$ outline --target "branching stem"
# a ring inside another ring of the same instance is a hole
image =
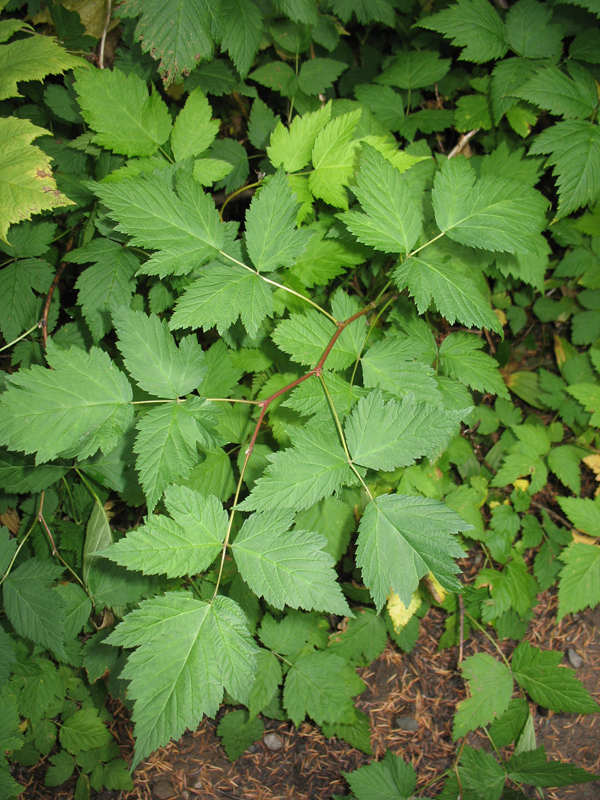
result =
[[[42,321],[38,321],[33,326],[18,337],[7,344],[0,348],[0,352],[4,351],[20,341],[26,337],[35,330],[40,328],[42,325]]]

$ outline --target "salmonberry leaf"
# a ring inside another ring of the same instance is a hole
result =
[[[408,800],[413,796],[416,786],[416,775],[413,766],[404,762],[401,757],[388,750],[381,762],[374,761],[350,773],[343,773],[347,780],[357,800]]]
[[[262,738],[264,731],[264,723],[255,717],[250,719],[247,711],[237,710],[226,714],[219,723],[217,730],[217,734],[221,739],[229,760],[234,762],[256,741]]]
[[[298,77],[298,82],[300,90],[309,96],[314,95],[323,94],[337,79],[344,71],[348,69],[348,65],[342,62],[327,58],[320,58],[316,57],[308,60],[303,63]]]
[[[509,45],[518,55],[529,59],[548,58],[552,56],[560,50],[563,36],[562,26],[552,23],[552,8],[534,0],[520,0],[510,8],[505,20]]]
[[[580,767],[560,761],[549,761],[546,756],[545,748],[542,746],[538,748],[514,754],[506,765],[507,774],[512,780],[541,787],[559,787],[579,783],[584,783],[597,780],[599,776],[587,772]]]
[[[417,402],[441,405],[442,401],[432,369],[423,363],[414,361],[414,351],[406,348],[404,342],[398,337],[380,340],[368,350],[362,358],[363,376],[366,388],[378,387],[400,397],[412,394]]]
[[[183,108],[175,120],[171,137],[171,146],[176,162],[182,161],[187,157],[200,155],[210,146],[219,130],[219,121],[211,119],[212,110],[204,94],[200,88],[196,88],[190,94]]]
[[[560,557],[565,565],[560,573],[559,588],[559,598],[558,621],[568,614],[583,610],[587,607],[593,608],[600,603],[600,548],[590,544],[574,543],[561,553]]]
[[[583,68],[576,72],[577,80],[572,79],[555,66],[546,66],[529,79],[525,85],[514,92],[516,96],[550,111],[556,115],[560,115],[567,119],[586,119],[592,116],[598,100],[595,82],[589,72]]]
[[[588,383],[578,383],[569,387],[567,391],[581,403],[586,410],[591,413],[590,424],[595,427],[600,428],[600,388],[598,384]]]
[[[82,59],[70,54],[53,37],[34,34],[3,45],[0,49],[0,100],[12,97],[20,97],[16,83],[24,81],[41,81],[48,75],[58,75],[63,73],[67,70],[74,69],[82,66]]]
[[[309,163],[315,142],[319,134],[331,120],[332,105],[330,101],[318,111],[307,113],[302,116],[296,116],[288,128],[279,122],[271,136],[270,145],[267,149],[267,153],[274,167],[282,166],[289,173],[297,172]]]
[[[237,70],[242,77],[246,76],[258,51],[263,32],[263,15],[258,5],[251,0],[222,0],[219,13],[221,17],[223,28],[222,49],[227,50]]]
[[[436,31],[451,39],[453,44],[464,48],[460,57],[464,60],[480,63],[504,57],[508,49],[508,32],[496,10],[485,0],[459,0],[448,8],[417,23],[422,27]]]
[[[349,184],[354,175],[356,151],[359,145],[353,136],[362,114],[361,108],[337,117],[328,123],[317,135],[312,152],[313,171],[309,174],[309,188],[314,196],[330,204],[344,209],[348,209],[348,199],[345,187]]]
[[[558,501],[562,509],[576,528],[592,536],[600,536],[600,503],[599,499],[564,497],[558,497]]]
[[[249,713],[251,717],[256,716],[274,697],[278,687],[282,681],[282,672],[281,663],[274,653],[264,649],[260,648],[256,654],[256,665],[257,663],[256,676],[250,694],[248,704]]]
[[[484,342],[475,335],[463,332],[458,332],[449,335],[442,344],[439,351],[440,365],[443,371],[449,376],[478,391],[493,393],[508,399],[508,391],[498,370],[497,362],[489,356],[481,351]]]
[[[266,150],[271,136],[277,125],[278,120],[274,112],[261,99],[257,98],[253,102],[248,123],[248,136],[252,145],[259,150]],[[294,122],[300,118],[295,117]]]
[[[466,659],[461,666],[463,674],[467,681],[470,697],[460,702],[457,708],[454,720],[453,736],[455,740],[478,727],[485,726],[502,716],[508,708],[513,691],[513,679],[507,666],[486,653],[479,653]]]
[[[92,707],[80,709],[63,721],[60,730],[60,741],[63,747],[68,751],[76,755],[107,744],[113,740],[111,732],[99,717],[98,710]]]
[[[376,82],[385,86],[394,86],[406,90],[431,86],[442,79],[448,73],[451,63],[450,59],[440,59],[439,54],[435,52],[426,50],[401,51],[392,63],[376,78]]]
[[[370,609],[357,609],[355,619],[349,619],[345,628],[342,632],[335,633],[332,637],[329,646],[330,651],[344,658],[351,664],[358,666],[362,666],[370,663],[380,656],[385,648],[387,641],[387,630],[383,617]]]
[[[5,265],[0,273],[0,294],[4,299],[0,307],[0,329],[7,343],[17,338],[24,330],[35,324],[39,306],[38,297],[34,292],[45,294],[48,290],[53,278],[52,270],[47,262],[41,259],[28,258]]]
[[[272,336],[274,342],[296,362],[308,366],[313,366],[318,362],[336,331],[335,325],[319,312],[310,309],[304,314],[293,314],[287,319],[279,323]],[[325,365],[328,369],[341,370],[351,365],[358,356],[352,337],[353,330],[361,331],[361,322],[364,329],[364,322],[359,318],[343,331],[330,352]],[[365,333],[363,329],[363,342]]]

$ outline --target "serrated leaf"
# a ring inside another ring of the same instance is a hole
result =
[[[578,383],[567,388],[568,393],[575,397],[584,407],[586,411],[591,412],[590,424],[596,427],[600,427],[600,385],[589,383]]]
[[[420,205],[416,202],[408,184],[401,178],[400,171],[393,167],[383,155],[367,144],[363,144],[363,152],[356,186],[353,190],[365,214],[352,210],[339,215],[359,241],[387,253],[408,253],[419,238],[422,230],[422,210]]]
[[[258,195],[254,197],[246,216],[246,234],[245,239],[248,253],[257,271],[261,272],[272,271],[282,266],[292,266],[299,255],[303,253],[312,234],[310,231],[297,229],[296,224],[297,211],[299,206],[289,184],[284,171],[280,168]]]
[[[596,201],[600,195],[600,128],[591,122],[582,120],[561,121],[548,128],[537,137],[529,150],[530,154],[550,154],[546,165],[554,167],[553,174],[558,182],[559,202],[556,217],[561,218],[567,216],[580,207]]]
[[[350,773],[342,773],[348,782],[358,800],[408,800],[414,793],[416,786],[416,775],[413,766],[404,762],[401,757],[388,750],[383,760],[379,762],[374,761],[367,765],[362,766]]]
[[[176,402],[161,405],[151,410],[140,419],[136,427],[139,432],[135,442],[134,449],[137,454],[136,465],[147,500],[149,510],[153,509],[167,486],[176,481],[187,478],[192,468],[198,462],[197,443],[209,448],[215,443],[214,428],[215,419],[211,404],[192,396],[183,404]]]
[[[283,61],[272,61],[261,66],[250,74],[249,78],[268,88],[279,92],[285,97],[289,97],[296,93],[298,87],[296,74],[290,65]]]
[[[293,314],[287,319],[279,323],[272,336],[273,340],[282,351],[288,353],[295,362],[313,367],[320,359],[336,331],[335,325],[322,314],[310,308],[305,314]],[[364,329],[364,321],[360,318],[348,326],[338,338],[326,360],[325,367],[332,370],[341,370],[351,365],[357,358],[356,350],[350,333]]]
[[[128,695],[135,700],[133,716],[136,736],[135,764],[172,738],[178,739],[187,728],[195,729],[204,713],[214,717],[222,700],[224,688],[238,701],[246,702],[249,698],[255,663],[254,658],[257,648],[248,630],[245,616],[232,600],[218,595],[211,605],[184,593],[172,593],[142,602],[138,609],[128,615],[106,641],[110,644],[138,648],[129,658],[121,677],[130,680]]]
[[[0,100],[12,97],[22,97],[17,90],[17,82],[26,81],[41,81],[48,75],[58,75],[82,65],[82,59],[70,54],[55,40],[48,36],[31,35],[1,46],[0,51]]]
[[[248,123],[248,137],[252,145],[259,150],[266,150],[271,136],[277,125],[277,117],[267,104],[257,97],[253,102]],[[294,122],[300,118],[295,117]]]
[[[184,486],[170,485],[165,492],[164,503],[172,518],[161,515],[147,516],[146,523],[128,534],[101,554],[122,566],[148,574],[165,574],[169,577],[178,577],[186,575],[195,575],[207,569],[219,553],[227,530],[227,516],[220,502],[213,496],[205,497]]]
[[[451,59],[440,59],[438,53],[426,50],[401,51],[389,67],[388,67],[375,79],[377,83],[387,86],[395,86],[404,90],[421,88],[431,86],[444,77],[450,69]]]
[[[247,711],[240,710],[227,713],[218,724],[217,734],[221,739],[229,760],[234,762],[256,741],[262,738],[264,731],[264,723],[255,717],[250,719]]]
[[[511,670],[516,681],[538,704],[557,712],[585,714],[597,712],[599,708],[581,682],[577,679],[573,670],[559,666],[563,656],[563,652],[545,651],[532,647],[528,642],[522,642],[514,652],[511,665]]]
[[[488,725],[496,719],[501,717],[507,709],[513,692],[513,679],[507,666],[486,653],[479,653],[466,659],[461,666],[464,676],[468,682],[470,697],[460,702],[457,708],[454,720],[453,736],[455,740],[478,727]]]
[[[531,77],[535,74],[535,65],[526,58],[511,58],[497,62],[492,73],[492,78],[490,90],[490,95],[496,124],[506,112],[516,105],[517,99],[514,93]]]
[[[182,339],[177,346],[166,321],[153,314],[147,316],[143,311],[133,311],[124,306],[113,308],[112,315],[119,339],[117,345],[123,357],[125,366],[130,374],[142,389],[160,398],[177,398],[187,394],[198,387],[204,375],[204,353],[195,336],[189,336]]]
[[[393,274],[394,281],[400,290],[408,287],[409,292],[414,299],[419,313],[425,313],[433,301],[442,315],[451,324],[458,320],[465,325],[488,328],[502,334],[502,326],[498,318],[481,292],[477,283],[469,273],[465,265],[444,255],[437,255],[432,247],[431,252],[428,247],[418,258],[410,258],[398,264]]]
[[[294,519],[294,511],[290,509],[266,513],[253,514],[244,523],[231,548],[242,577],[257,596],[263,597],[272,605],[283,610],[285,606],[345,615],[351,614],[337,581],[332,557],[323,550],[326,540],[320,534],[297,530],[289,531]]]
[[[464,747],[458,772],[460,779],[461,793],[474,800],[499,800],[503,792],[505,781],[505,773],[502,767],[491,754],[473,748],[468,745]]]
[[[222,264],[214,264],[207,267],[198,280],[188,287],[177,303],[170,321],[170,329],[175,329],[189,327],[193,329],[202,328],[206,330],[216,326],[219,333],[223,333],[240,318],[249,335],[254,337],[265,317],[273,315],[273,292],[269,285],[251,270],[245,270],[241,267]]]
[[[190,94],[183,108],[175,120],[171,137],[171,146],[176,163],[190,156],[197,156],[204,152],[211,144],[219,130],[219,121],[211,119],[212,110],[204,94],[200,88],[196,88]]]
[[[411,395],[399,402],[392,400],[385,402],[380,390],[376,389],[365,398],[361,399],[345,423],[346,441],[354,462],[362,466],[377,470],[392,471],[398,467],[410,465],[423,456],[428,456],[433,460],[439,456],[459,430],[460,416],[453,412],[446,412],[438,407],[416,403]]]
[[[245,77],[251,66],[260,44],[263,31],[263,15],[259,7],[250,0],[223,0],[220,11],[223,28],[222,48],[228,51],[233,62],[241,77]]]
[[[349,466],[333,425],[329,422],[316,431],[303,427],[290,432],[293,447],[268,456],[270,463],[265,472],[264,477],[258,479],[250,495],[238,506],[241,510],[258,511],[286,508],[300,510],[308,508],[322,498],[330,496],[344,485],[354,485],[357,479]]]
[[[340,633],[336,633],[331,637],[329,648],[333,653],[342,657],[352,664],[359,666],[370,663],[380,656],[385,648],[387,641],[387,634],[385,622],[382,616],[369,609],[357,609],[355,618],[348,620],[346,628]]]
[[[363,378],[366,388],[373,388],[378,387],[396,396],[403,397],[412,393],[416,402],[421,402],[441,405],[441,396],[434,378],[434,371],[427,365],[412,360],[414,356],[414,351],[407,349],[401,339],[396,337],[382,340],[373,345],[362,358]]]
[[[576,528],[592,536],[600,536],[600,501],[596,499],[586,498],[581,498],[559,497],[558,501],[562,509]]]
[[[547,58],[553,55],[559,51],[562,43],[563,31],[560,25],[552,24],[552,9],[534,0],[519,0],[507,13],[505,21],[508,37],[509,46],[521,56],[532,59]]]
[[[256,665],[257,663],[256,676],[250,694],[248,705],[249,713],[251,717],[256,716],[274,697],[278,687],[282,680],[282,671],[281,664],[275,654],[264,649],[260,648],[256,654]]]
[[[170,136],[172,124],[167,107],[158,93],[148,94],[146,83],[133,72],[126,75],[118,69],[97,70],[91,69],[77,69],[75,87],[82,114],[86,122],[96,133],[93,142],[129,157],[135,156],[146,157],[153,155]]]
[[[517,740],[523,730],[526,723],[530,716],[530,711],[528,702],[523,698],[512,698],[509,703],[507,710],[490,725],[489,733],[494,742],[497,747],[507,747]]]
[[[284,705],[295,725],[299,725],[307,714],[318,724],[324,722],[352,722],[354,709],[352,696],[358,694],[363,690],[364,684],[358,677],[353,669],[341,657],[325,652],[318,652],[297,660],[287,673],[283,696]]]
[[[171,274],[186,274],[216,255],[224,243],[225,227],[221,222],[213,202],[189,173],[178,172],[177,194],[173,191],[171,178],[160,171],[148,176],[140,176],[118,184],[96,184],[95,192],[109,209],[109,214],[118,224],[117,229],[131,236],[131,244],[157,250],[142,267],[143,273],[163,276]]]
[[[34,125],[28,120],[9,117],[0,119],[0,240],[8,243],[7,233],[11,224],[31,219],[31,215],[65,206],[73,205],[73,201],[59,191],[50,166],[52,159],[38,147],[31,144],[34,139],[47,135],[48,131]],[[36,37],[36,39],[51,41],[46,37]]]
[[[58,786],[68,780],[75,770],[75,761],[72,755],[65,750],[62,750],[48,760],[53,764],[47,769],[44,781],[45,787],[53,787]]]
[[[312,152],[313,171],[309,174],[309,188],[314,196],[330,204],[344,209],[348,209],[348,200],[345,188],[350,182],[354,174],[356,152],[359,144],[352,138],[362,113],[361,108],[337,117],[327,124],[317,135]]]
[[[421,577],[431,572],[448,591],[456,591],[459,584],[453,574],[460,571],[454,560],[462,556],[463,550],[452,535],[472,528],[442,502],[424,497],[412,497],[395,494],[379,496],[369,503],[360,523],[356,558],[366,584],[370,590],[378,610],[383,607],[391,588],[408,608]]]
[[[544,746],[535,749],[513,755],[506,765],[507,773],[512,780],[543,787],[560,787],[580,783],[584,783],[597,780],[599,776],[587,772],[580,767],[569,764],[562,761],[548,761]]]
[[[480,63],[502,58],[508,50],[508,32],[496,10],[484,0],[458,0],[452,6],[418,23],[422,27],[437,31],[452,40],[452,45],[464,47],[460,59]]]
[[[295,263],[291,268],[291,272],[298,277],[307,288],[315,286],[324,286],[343,272],[347,268],[362,263],[365,259],[364,249],[341,240],[324,238],[319,232],[314,232],[312,236],[308,241],[305,251],[296,259]]]
[[[298,83],[300,90],[309,96],[323,94],[337,79],[349,67],[346,63],[327,58],[320,58],[319,57],[309,59],[302,64],[298,78]]]
[[[0,273],[0,292],[4,300],[0,308],[0,329],[6,341],[10,342],[26,329],[36,322],[36,316],[39,312],[38,296],[34,292],[47,293],[53,278],[52,271],[48,263],[41,259],[30,258],[17,261],[5,265]]]
[[[444,161],[440,172],[436,175],[432,197],[436,221],[441,231],[457,242],[471,247],[501,251],[526,253],[532,251],[532,235],[540,233],[546,226],[545,213],[548,203],[539,192],[521,182],[492,175],[486,176],[477,181],[474,170],[467,158],[455,158]]]
[[[583,610],[588,607],[594,608],[600,601],[600,548],[589,544],[573,543],[561,553],[560,558],[566,564],[560,573],[559,588],[559,598],[558,621],[562,619],[568,614]]]
[[[316,138],[328,123],[331,117],[332,105],[330,101],[319,110],[295,117],[288,129],[280,121],[271,136],[270,145],[267,149],[268,156],[275,168],[281,166],[289,173],[296,172],[304,167],[309,163]]]
[[[582,69],[578,75],[579,80],[574,80],[569,77],[556,66],[546,66],[540,70],[519,89],[515,91],[515,95],[524,100],[549,110],[556,115],[560,115],[567,119],[586,119],[590,117],[597,104],[597,91],[595,83],[591,75]]]
[[[83,552],[83,565],[82,574],[84,581],[87,585],[89,581],[90,570],[97,561],[97,552],[111,545],[113,541],[112,531],[106,511],[101,503],[96,501],[92,509],[87,525],[85,542]]]
[[[127,428],[132,416],[132,391],[127,379],[116,369],[106,353],[93,347],[89,354],[78,348],[62,350],[49,343],[46,354],[50,369],[36,366],[12,375],[8,387],[1,395],[2,419],[0,423],[0,442],[11,448],[29,453],[36,452],[36,464],[49,461],[68,451],[82,458],[93,455],[99,448],[105,453],[114,448]]]
[[[68,751],[76,754],[87,751],[93,748],[100,747],[112,741],[112,734],[100,719],[96,708],[82,708],[63,721],[59,735],[62,746]]]
[[[446,337],[439,350],[440,366],[447,375],[474,389],[484,392],[490,392],[507,399],[509,395],[506,386],[499,373],[496,361],[486,354],[481,352],[484,343],[477,336],[462,332],[457,332]]]

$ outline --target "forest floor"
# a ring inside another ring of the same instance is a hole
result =
[[[96,800],[326,800],[333,795],[346,795],[349,789],[340,772],[353,770],[371,758],[338,739],[326,740],[317,727],[304,722],[297,731],[291,723],[265,719],[265,734],[278,733],[282,747],[276,752],[266,746],[264,737],[232,764],[228,760],[215,732],[218,721],[204,719],[199,728],[156,752],[139,766],[134,777],[135,788],[132,793],[102,792]],[[421,624],[421,637],[412,652],[406,655],[391,643],[377,660],[359,672],[368,687],[356,703],[371,719],[373,758],[381,758],[388,748],[415,766],[421,787],[429,783],[427,795],[439,794],[442,783],[430,783],[451,766],[456,750],[452,737],[452,717],[457,704],[466,694],[458,666],[458,647],[437,651],[445,613],[432,607]],[[600,607],[556,621],[556,589],[542,594],[525,640],[543,648],[563,651],[565,666],[580,665],[576,673],[596,700],[600,700]],[[550,758],[563,759],[600,774],[600,715],[583,716],[545,712],[532,704],[538,746],[544,744]],[[51,791],[36,779],[45,772],[31,768],[29,785],[22,796],[23,800],[66,800],[73,795],[67,785]],[[579,786],[545,791],[545,800],[600,800],[600,781]],[[127,710],[116,702],[114,731],[126,757],[132,752],[133,738]],[[482,633],[475,633],[464,644],[463,658],[480,651],[499,656],[493,645]],[[413,731],[402,730],[397,723],[399,717],[411,717]],[[508,640],[500,645],[507,656],[516,644]]]

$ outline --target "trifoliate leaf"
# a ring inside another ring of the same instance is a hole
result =
[[[36,462],[43,463],[68,452],[83,458],[93,455],[99,448],[106,453],[115,447],[127,428],[132,417],[132,389],[124,375],[117,370],[106,353],[94,347],[89,353],[75,347],[67,351],[48,344],[47,358],[50,369],[36,366],[12,375],[7,388],[0,397],[2,420],[0,424],[0,442],[10,448],[28,453],[36,453]]]
[[[34,222],[26,221],[12,227],[10,234],[10,244],[0,242],[0,251],[4,252],[15,259],[35,257],[41,256],[48,252],[53,241],[57,228],[53,222],[39,221]]]
[[[94,264],[82,272],[74,286],[79,291],[78,300],[87,323],[97,343],[111,328],[110,309],[115,306],[129,306],[135,286],[135,274],[140,265],[140,260],[134,253],[113,240],[102,238],[94,240],[83,247],[64,255],[66,261],[79,264],[91,263]]]
[[[560,50],[563,36],[563,31],[560,25],[552,24],[552,9],[536,0],[521,0],[512,6],[506,16],[506,24],[509,46],[519,55],[529,59],[548,58]],[[571,47],[570,54],[573,57]]]
[[[436,255],[432,245],[431,254],[428,247],[418,258],[410,258],[398,264],[393,274],[394,280],[400,291],[407,287],[416,304],[419,313],[425,313],[433,301],[442,315],[452,325],[457,319],[463,324],[475,327],[485,327],[502,334],[502,326],[498,318],[481,292],[477,283],[463,264],[445,255]]]
[[[589,607],[593,608],[600,603],[600,548],[591,544],[573,543],[561,553],[560,558],[565,564],[560,574],[559,587],[559,599],[558,620],[571,613],[577,612]]]
[[[578,80],[571,79],[556,66],[546,66],[529,79],[526,84],[514,92],[517,97],[551,111],[553,115],[560,115],[567,119],[586,119],[591,116],[597,103],[597,92],[594,80],[588,71],[582,68],[576,73]]]
[[[494,742],[497,747],[507,747],[518,739],[530,715],[529,705],[526,699],[520,698],[512,698],[509,703],[507,710],[490,725],[489,733]]]
[[[385,403],[380,390],[376,389],[365,398],[361,399],[345,423],[345,433],[349,450],[355,463],[377,470],[392,471],[398,467],[410,465],[425,455],[435,460],[459,431],[460,416],[453,412],[446,412],[437,407],[415,402],[412,396],[404,397],[401,402],[393,400]]]
[[[464,552],[452,534],[471,529],[455,512],[439,501],[423,497],[412,497],[394,494],[379,496],[369,503],[360,523],[357,547],[357,565],[361,568],[364,581],[370,590],[378,609],[382,608],[391,589],[398,595],[404,604],[408,606],[421,578],[431,571],[442,586],[450,591],[456,591],[459,584],[454,575],[459,569],[453,559],[461,557]]]
[[[207,266],[198,280],[188,287],[177,303],[170,321],[170,329],[187,328],[208,330],[216,326],[219,333],[223,333],[240,318],[249,335],[254,336],[264,319],[273,315],[273,292],[269,285],[254,272],[238,266],[230,266],[223,264],[216,264]]]
[[[283,170],[279,169],[262,190],[259,195],[254,197],[246,216],[246,246],[250,257],[257,271],[262,272],[272,271],[282,266],[292,266],[299,255],[303,253],[312,234],[307,230],[297,230],[296,223],[298,205]]]
[[[545,748],[542,746],[536,749],[514,754],[506,765],[507,774],[512,780],[541,787],[559,787],[579,783],[584,783],[597,780],[599,776],[587,772],[580,767],[561,761],[548,761],[545,752]]]
[[[263,644],[272,651],[283,655],[294,656],[301,652],[314,652],[314,648],[324,649],[327,645],[328,639],[328,624],[326,616],[312,612],[288,611],[281,621],[277,622],[267,613],[262,621],[259,636]]]
[[[50,166],[52,159],[38,147],[31,144],[34,139],[47,135],[47,131],[34,125],[28,120],[9,117],[0,119],[0,240],[8,243],[7,232],[11,224],[31,219],[32,214],[65,206],[73,205],[73,201],[59,191]],[[50,41],[47,37],[40,36],[35,39]]]
[[[460,59],[480,63],[502,58],[508,50],[508,32],[496,10],[484,0],[459,0],[450,7],[419,22],[420,26],[436,31],[451,39],[453,45],[464,47]]]
[[[294,71],[290,65],[282,61],[272,61],[260,67],[252,72],[249,76],[249,78],[272,90],[279,92],[285,97],[291,97],[297,92],[298,88],[297,77]]]
[[[362,359],[363,376],[365,387],[370,388],[378,387],[400,397],[413,394],[416,402],[420,402],[441,405],[441,396],[434,378],[434,372],[431,368],[420,362],[413,361],[414,352],[405,347],[405,342],[399,338],[395,337],[379,341],[368,350]]]
[[[90,69],[77,69],[75,87],[82,114],[87,124],[95,131],[94,142],[123,155],[146,157],[153,155],[169,137],[172,125],[167,107],[157,92],[149,95],[146,83],[132,71],[127,75],[116,68],[112,70]]]
[[[313,171],[309,174],[309,188],[314,196],[330,204],[344,209],[348,209],[348,200],[345,188],[354,176],[356,151],[359,145],[353,138],[354,132],[359,122],[362,112],[361,108],[337,117],[318,133],[312,152]]]
[[[416,786],[416,775],[413,766],[404,762],[401,757],[388,750],[383,760],[379,762],[374,761],[350,773],[342,773],[348,782],[358,800],[408,800],[413,796]]]
[[[495,120],[497,124],[504,114],[517,104],[517,99],[514,93],[531,77],[535,74],[535,65],[526,58],[509,58],[496,63],[492,75],[490,94]]]
[[[267,149],[267,153],[274,167],[283,166],[287,173],[297,172],[309,163],[316,138],[328,123],[331,117],[332,105],[330,101],[316,112],[311,112],[294,118],[288,130],[280,121],[271,136],[270,145]]]
[[[188,477],[192,468],[199,459],[196,447],[197,443],[209,448],[215,444],[214,432],[215,417],[211,404],[191,396],[183,405],[177,402],[162,404],[145,414],[137,424],[138,434],[134,447],[137,457],[136,465],[147,500],[149,510],[153,509],[167,486],[171,483]]]
[[[0,292],[4,300],[0,308],[0,329],[6,341],[10,342],[35,323],[39,310],[38,296],[33,292],[46,293],[50,287],[53,277],[52,271],[48,263],[41,259],[30,258],[13,262],[4,266],[0,275]]]
[[[248,705],[249,712],[251,717],[256,716],[273,698],[282,679],[282,672],[281,663],[274,653],[264,649],[260,648],[256,654],[256,665],[257,663],[256,676],[250,694]]]
[[[270,463],[263,477],[259,479],[249,497],[238,506],[242,510],[253,511],[272,510],[278,508],[291,508],[300,510],[308,508],[324,497],[328,497],[344,485],[354,485],[357,479],[348,464],[333,424],[325,424],[319,430],[302,427],[290,432],[293,447],[268,456]]]
[[[556,177],[559,195],[559,203],[556,216],[560,218],[567,216],[580,207],[596,201],[600,195],[600,126],[584,120],[569,120],[557,123],[543,131],[536,139],[529,150],[529,154],[550,154],[546,165],[554,167],[552,174]]]
[[[173,191],[171,178],[160,172],[147,176],[142,176],[117,184],[98,184],[95,190],[102,201],[110,210],[109,214],[118,224],[117,229],[133,237],[130,243],[158,251],[142,267],[143,273],[163,276],[171,274],[185,274],[217,255],[224,242],[225,226],[221,223],[212,199],[206,195],[191,174],[179,171],[177,182],[177,194]]]
[[[217,734],[221,739],[229,760],[234,762],[256,741],[262,738],[264,731],[264,723],[255,717],[250,719],[247,711],[237,710],[226,714],[219,723],[217,730]]]
[[[209,186],[217,181],[221,180],[231,173],[233,169],[233,165],[225,161],[219,159],[205,158],[199,158],[194,161],[193,177],[201,186]]]
[[[569,668],[563,668],[558,666],[562,660],[563,652],[543,651],[523,641],[514,652],[511,667],[515,680],[538,704],[557,712],[585,714],[597,712],[599,707],[582,684],[576,677],[574,671]]]
[[[0,100],[12,97],[22,97],[17,90],[17,82],[28,81],[41,81],[48,75],[57,75],[82,66],[82,59],[70,54],[55,40],[48,36],[42,36],[35,34],[0,46]]]
[[[41,562],[31,558],[9,573],[3,584],[4,607],[9,621],[19,635],[31,640],[35,643],[51,650],[59,656],[65,658],[63,643],[65,633],[66,619],[63,604],[58,595],[50,588],[52,583],[61,576],[63,569],[50,562]]]
[[[341,657],[327,652],[317,652],[297,660],[287,673],[283,696],[284,705],[295,725],[299,725],[307,714],[318,724],[324,722],[352,722],[354,714],[352,696],[361,693],[365,686],[352,667]]]
[[[309,96],[323,94],[337,79],[349,67],[346,63],[327,58],[317,58],[308,59],[302,64],[298,78],[298,83],[300,90]]]
[[[440,365],[445,374],[478,391],[494,393],[501,397],[508,399],[508,391],[500,375],[496,361],[486,354],[481,352],[484,342],[475,335],[462,332],[458,332],[449,335],[442,344],[439,351]]]
[[[170,485],[165,492],[164,503],[172,518],[162,515],[148,515],[145,524],[133,530],[101,554],[122,566],[148,574],[165,574],[169,577],[178,577],[186,575],[195,575],[207,569],[220,552],[227,530],[227,516],[220,502],[213,496],[205,497],[184,486]]]
[[[63,721],[60,730],[60,740],[63,747],[68,751],[75,754],[81,753],[106,744],[112,740],[112,735],[106,726],[99,718],[97,708],[83,708]]]
[[[499,718],[506,712],[513,692],[513,679],[507,666],[486,653],[479,653],[466,659],[461,666],[463,674],[467,681],[470,693],[470,697],[460,702],[457,708],[454,720],[453,736],[455,740],[478,727],[487,725]]]
[[[219,121],[211,119],[212,110],[205,95],[200,88],[196,88],[190,94],[183,108],[175,120],[171,137],[171,146],[176,163],[190,156],[197,156],[204,152],[211,144],[219,130]]]
[[[277,608],[289,607],[328,612],[345,616],[351,613],[337,581],[332,557],[323,550],[326,540],[320,534],[297,530],[289,531],[294,519],[294,511],[290,509],[252,515],[245,521],[232,546],[233,551],[239,571],[254,593]]]
[[[219,13],[223,27],[222,49],[227,50],[235,66],[241,77],[246,77],[258,50],[263,32],[263,15],[259,7],[251,0],[223,0]]]
[[[521,253],[533,252],[532,235],[541,233],[546,224],[545,213],[548,204],[544,197],[534,189],[521,182],[492,175],[487,176],[477,181],[474,170],[468,159],[460,157],[444,161],[440,172],[436,175],[432,197],[436,221],[441,231],[447,233],[451,239],[471,247]]]
[[[359,241],[387,253],[408,253],[419,238],[422,228],[422,210],[420,205],[416,203],[408,184],[401,178],[400,171],[394,168],[384,156],[368,145],[363,143],[363,153],[356,186],[353,190],[365,214],[352,210],[339,215]]]
[[[431,86],[444,77],[450,69],[451,59],[440,59],[438,53],[426,50],[401,51],[394,61],[376,78],[376,82],[388,86],[395,86],[404,90],[421,88]]]
[[[121,676],[130,681],[127,695],[135,700],[133,718],[135,723],[136,743],[135,763],[169,741],[180,737],[186,728],[195,729],[204,713],[214,717],[222,700],[224,687],[236,701],[248,702],[254,672],[256,647],[248,629],[246,619],[238,605],[228,598],[217,596],[212,604],[199,601],[185,593],[171,593],[145,601],[121,623],[106,641],[110,644],[138,648],[129,658]]]
[[[204,375],[204,353],[195,336],[184,337],[177,346],[166,321],[153,314],[149,316],[140,311],[133,311],[124,306],[113,309],[112,314],[118,336],[118,347],[123,357],[125,366],[130,374],[142,389],[160,398],[176,398],[187,394],[198,387]]]

